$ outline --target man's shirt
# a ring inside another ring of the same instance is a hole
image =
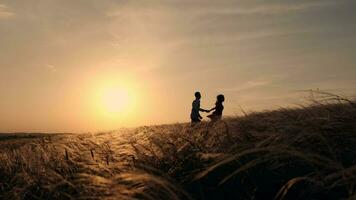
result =
[[[192,102],[192,103],[191,119],[199,119],[200,115],[199,113],[200,107],[200,100],[196,99]]]

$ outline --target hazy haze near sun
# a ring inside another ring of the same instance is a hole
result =
[[[269,109],[294,103],[295,91],[299,90],[320,88],[328,91],[352,94],[356,88],[356,1],[350,0],[280,0],[262,1],[252,0],[220,1],[202,0],[143,1],[95,0],[0,0],[0,132],[13,131],[89,131],[115,129],[119,127],[188,121],[194,90],[202,91],[202,107],[212,107],[218,92],[226,95],[225,114],[230,115],[238,112],[240,106],[247,110]]]

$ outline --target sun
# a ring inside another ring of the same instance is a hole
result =
[[[96,73],[89,77],[87,88],[88,94],[86,97],[87,112],[89,118],[93,124],[93,126],[114,128],[125,126],[130,126],[136,123],[142,115],[143,106],[143,102],[147,101],[147,96],[141,84],[140,78],[131,74],[112,72],[105,72],[104,74]]]
[[[130,101],[133,99],[130,99],[130,95],[129,91],[125,88],[117,87],[111,87],[103,89],[101,96],[101,100],[102,107],[106,112],[111,113],[117,113],[124,112],[128,110],[130,106]]]
[[[96,118],[104,120],[127,120],[131,118],[131,116],[135,111],[136,106],[137,102],[137,93],[133,85],[127,82],[119,81],[106,81],[100,83],[96,85],[95,89],[93,90],[94,96],[93,100],[94,105],[93,107],[95,111],[97,117]]]

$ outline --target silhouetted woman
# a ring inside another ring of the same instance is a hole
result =
[[[221,94],[217,96],[217,100],[215,104],[215,107],[209,110],[209,112],[215,110],[212,114],[207,116],[209,118],[213,121],[216,121],[221,119],[222,117],[222,113],[224,109],[223,103],[225,99],[224,97],[225,96]]]

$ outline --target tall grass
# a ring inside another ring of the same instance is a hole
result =
[[[25,142],[19,140],[8,140],[0,141],[0,199],[207,199],[356,199],[356,109],[355,102],[336,95],[319,92],[317,99],[313,98],[311,105],[298,108],[282,108],[278,110],[255,113],[247,113],[241,117],[231,117],[215,123],[202,123],[192,127],[188,124],[178,124],[144,127],[102,133],[71,135],[59,135],[34,138]]]

